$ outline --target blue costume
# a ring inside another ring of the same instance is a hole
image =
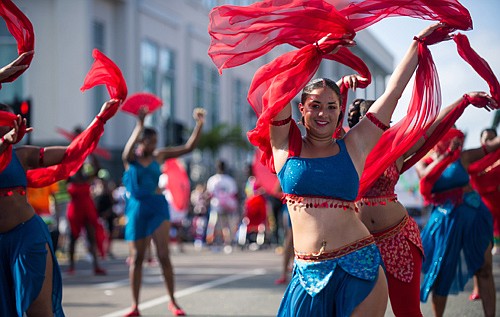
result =
[[[55,256],[51,237],[46,225],[38,215],[34,215],[32,218],[8,231],[0,234],[0,316],[15,316],[22,317],[27,310],[40,293],[45,277],[47,253],[46,245],[49,246],[53,264],[52,303],[53,314],[57,317],[64,317],[62,306],[62,279],[57,260]],[[10,163],[0,174],[0,193],[5,193],[8,197],[14,191],[24,194],[27,184],[26,174],[14,151]]]
[[[491,214],[476,191],[464,192],[459,200],[450,198],[443,204],[434,204],[429,221],[421,234],[425,257],[422,268],[423,276],[420,291],[420,298],[424,303],[427,299],[431,291],[440,296],[445,296],[463,291],[465,284],[477,271],[484,264],[484,253],[493,239],[493,224]],[[460,189],[469,184],[469,176],[459,159],[448,166],[434,185],[432,191],[434,193],[440,193],[454,189]]]
[[[127,190],[125,214],[127,218],[125,229],[125,240],[134,241],[150,236],[160,225],[164,221],[170,219],[169,206],[164,195],[156,193],[158,187],[158,183],[161,173],[159,164],[155,161],[146,166],[141,165],[138,161],[129,162],[129,167],[125,172],[123,176],[123,183]]]
[[[339,317],[350,316],[355,308],[366,298],[376,284],[379,267],[382,263],[380,254],[371,235],[335,250],[322,253],[320,255],[296,253],[292,278],[285,293],[278,312],[278,316],[335,316]],[[359,177],[345,146],[344,140],[337,140],[340,150],[337,155],[323,158],[303,158],[290,155],[278,175],[283,191],[290,200],[300,200],[300,198],[321,198],[323,202],[306,204],[309,208],[320,207],[345,207],[352,206],[357,194],[359,186]]]

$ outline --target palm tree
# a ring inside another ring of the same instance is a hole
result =
[[[238,126],[230,126],[227,124],[223,123],[215,126],[209,131],[205,133],[203,133],[199,140],[198,147],[201,150],[208,150],[212,153],[212,157],[216,157],[221,147],[226,146],[230,146],[245,150],[249,150],[252,148],[250,144],[247,140],[243,135],[241,128]]]

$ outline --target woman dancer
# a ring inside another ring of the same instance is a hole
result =
[[[51,147],[21,146],[12,151],[12,157],[6,168],[0,172],[0,258],[2,262],[0,266],[1,281],[0,288],[0,316],[11,316],[65,316],[61,305],[62,295],[62,282],[60,270],[55,257],[50,235],[45,224],[28,203],[25,195],[27,183],[26,170],[56,165],[62,163],[67,147]],[[21,132],[26,128],[26,121],[18,115],[11,126],[0,126],[0,154],[5,151],[20,140]],[[99,115],[94,120],[91,125],[102,119],[102,113],[111,107],[115,107],[118,100],[111,100],[104,104]],[[1,117],[13,111],[3,104],[0,108]]]
[[[292,223],[295,254],[295,265],[293,277],[286,291],[277,316],[383,316],[387,305],[387,285],[380,255],[373,237],[356,215],[355,199],[358,193],[359,181],[367,155],[375,145],[390,120],[397,102],[418,64],[417,41],[413,41],[407,53],[393,74],[385,92],[373,105],[365,118],[346,134],[344,138],[336,140],[331,137],[341,122],[339,87],[333,81],[326,79],[313,80],[304,88],[299,106],[306,134],[303,138],[291,119],[291,105],[289,104],[275,116],[270,124],[270,135],[274,165],[284,193]],[[426,37],[442,24],[436,24],[422,31],[418,38]],[[350,87],[356,88],[359,77],[349,76]]]
[[[424,273],[420,294],[421,300],[425,302],[432,290],[432,304],[434,315],[438,317],[443,316],[448,295],[457,293],[463,290],[465,284],[473,275],[477,275],[479,291],[482,300],[485,316],[495,316],[496,297],[492,269],[492,253],[493,227],[491,214],[469,183],[469,176],[466,171],[470,164],[484,157],[484,149],[479,148],[462,151],[464,136],[462,132],[452,128],[434,148],[430,156],[418,162],[417,171],[421,178],[420,185],[420,190],[425,200],[433,206],[430,218],[426,226],[421,233],[425,256],[422,272]],[[485,143],[485,147],[488,152],[495,151],[500,148],[500,139],[498,137]]]
[[[125,316],[140,316],[138,305],[142,276],[142,265],[144,260],[146,249],[152,238],[156,246],[158,258],[160,262],[170,299],[168,308],[176,316],[182,316],[186,314],[178,305],[174,297],[174,280],[172,264],[170,260],[169,247],[170,219],[168,203],[158,186],[159,178],[161,174],[160,165],[167,159],[181,156],[193,150],[201,134],[205,116],[205,111],[200,108],[196,108],[193,113],[196,125],[189,139],[184,145],[167,148],[156,149],[157,135],[154,129],[144,127],[144,120],[147,113],[147,108],[141,108],[137,117],[137,124],[125,147],[122,157],[125,168],[125,172],[123,176],[123,182],[127,190],[127,198],[126,211],[127,223],[125,227],[125,240],[129,240],[130,260],[129,274],[132,291],[132,310]]]
[[[361,198],[356,202],[359,209],[358,216],[372,234],[381,253],[385,264],[389,293],[392,309],[395,315],[408,317],[417,316],[422,316],[419,297],[420,281],[420,274],[423,257],[423,251],[419,228],[414,219],[409,216],[407,210],[397,199],[395,192],[395,187],[400,175],[405,159],[412,155],[426,142],[422,137],[410,150],[388,167],[365,193],[361,193]],[[359,108],[359,111],[349,111],[348,123],[351,128],[365,116],[375,100],[356,99],[350,109]],[[429,135],[433,133],[435,129],[450,112],[461,104],[461,98],[441,111],[438,117],[426,133]],[[467,99],[474,100],[485,98],[490,102],[494,102],[492,98],[483,92],[470,92]]]

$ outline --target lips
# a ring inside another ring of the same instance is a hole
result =
[[[320,120],[315,120],[316,124],[319,126],[324,126],[328,125],[329,122],[328,121]]]

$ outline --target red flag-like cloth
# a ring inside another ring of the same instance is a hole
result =
[[[60,180],[68,178],[78,171],[87,156],[95,150],[104,131],[104,123],[116,114],[120,105],[118,102],[103,112],[98,119],[94,120],[90,126],[75,138],[67,148],[61,164],[27,171],[28,182],[28,186],[33,187],[43,187]],[[111,98],[123,100],[127,97],[127,86],[120,70],[115,63],[102,53],[95,49],[93,53],[95,61],[86,77],[81,92],[100,84],[106,85]]]
[[[18,7],[10,0],[2,0],[0,3],[0,15],[5,20],[7,28],[17,41],[18,55],[34,50],[34,40],[35,42],[33,27],[30,21]],[[24,69],[19,71],[1,82],[12,82],[23,73],[27,69]],[[22,61],[21,65],[30,65],[33,55],[30,55]]]
[[[121,71],[115,63],[100,51],[94,48],[92,55],[95,60],[92,66],[84,80],[84,83],[80,89],[82,92],[95,86],[103,84],[107,89],[111,98],[114,99],[125,100],[127,95],[127,86]]]
[[[167,175],[168,179],[165,189],[167,189],[170,193],[172,198],[171,202],[177,211],[187,211],[190,201],[190,192],[191,192],[189,176],[184,168],[176,158],[167,159],[164,164],[164,173]]]

